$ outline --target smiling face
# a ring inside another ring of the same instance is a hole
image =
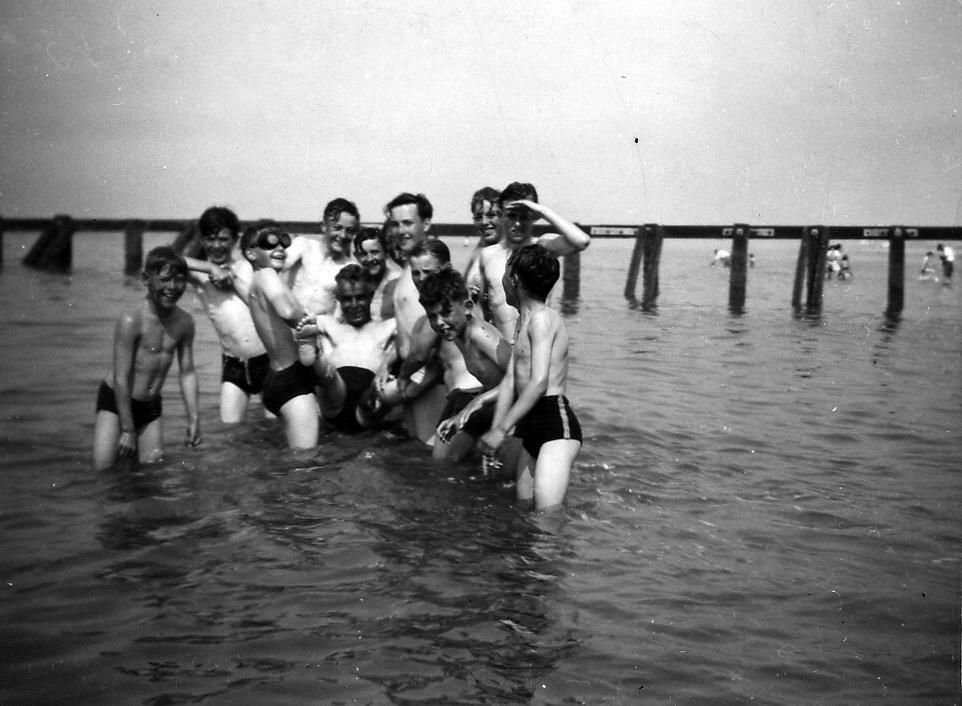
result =
[[[421,282],[429,275],[442,269],[444,265],[437,257],[429,253],[425,253],[420,255],[410,258],[411,275],[416,287],[420,288]]]
[[[260,234],[253,244],[245,251],[245,255],[255,269],[269,268],[279,271],[283,268],[287,255],[286,248],[290,246],[291,242],[290,236],[284,232],[268,231]]]
[[[186,290],[187,282],[187,274],[172,265],[166,264],[159,271],[155,272],[144,273],[144,280],[147,287],[148,296],[160,313],[168,312],[173,309]]]
[[[468,324],[473,304],[472,300],[454,302],[446,300],[425,307],[430,326],[443,340],[452,341],[463,335]]]
[[[383,275],[386,269],[386,262],[387,254],[384,249],[376,238],[362,240],[357,248],[355,248],[355,257],[368,274],[368,275],[378,282]]]
[[[335,218],[324,220],[323,233],[324,239],[328,252],[336,256],[349,256],[351,252],[351,243],[359,231],[358,219],[352,213],[342,212]]]
[[[480,237],[482,246],[486,246],[498,242],[501,236],[498,227],[500,220],[500,212],[496,203],[487,200],[483,200],[476,205],[472,212],[472,218],[476,229]]]
[[[231,232],[228,228],[223,228],[216,232],[203,235],[201,241],[202,247],[209,261],[218,265],[223,265],[229,263],[232,250],[234,245],[235,239]]]
[[[424,240],[430,227],[430,219],[422,220],[419,214],[417,204],[411,203],[393,207],[390,211],[389,218],[392,228],[396,228],[396,237],[399,248],[403,256],[407,257],[414,247]]]
[[[372,299],[372,292],[370,287],[366,282],[357,280],[342,280],[337,283],[335,297],[340,305],[345,322],[355,327],[360,327],[372,320],[370,311]]]

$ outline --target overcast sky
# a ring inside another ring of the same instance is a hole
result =
[[[467,222],[469,195],[481,185],[503,186],[514,180],[534,182],[544,202],[580,223],[753,224],[962,225],[962,2],[958,0],[815,0],[609,1],[367,0],[260,2],[104,0],[49,2],[4,0],[0,6],[0,214],[6,217],[50,216],[188,218],[214,203],[232,206],[242,218],[313,219],[335,195],[356,200],[364,220],[379,221],[383,204],[400,191],[423,191],[434,202],[436,222]]]

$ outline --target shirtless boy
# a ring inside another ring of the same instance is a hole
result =
[[[123,312],[115,326],[111,382],[103,381],[98,391],[93,448],[94,467],[98,470],[110,469],[119,457],[133,464],[159,461],[162,457],[161,391],[175,354],[178,360],[181,392],[184,400],[188,421],[186,444],[193,447],[200,442],[198,387],[193,358],[195,327],[193,317],[176,305],[186,289],[188,272],[186,263],[172,248],[165,246],[152,249],[146,257],[143,278],[147,288],[146,296],[138,305]]]
[[[220,416],[222,421],[228,424],[238,423],[244,420],[251,395],[260,394],[269,368],[269,357],[254,327],[250,312],[245,301],[252,273],[251,265],[246,260],[234,258],[234,248],[239,237],[240,223],[235,213],[227,208],[214,206],[204,211],[198,222],[201,249],[205,259],[185,258],[190,270],[190,280],[218,336],[222,352],[222,368],[220,402]]]
[[[509,341],[513,342],[518,311],[507,302],[502,281],[509,255],[515,250],[523,246],[536,243],[541,245],[550,253],[558,257],[583,250],[590,244],[590,237],[577,226],[538,201],[537,192],[532,184],[513,182],[502,191],[498,198],[501,238],[497,244],[485,247],[481,252],[480,261],[484,289],[490,304],[492,321]],[[534,237],[532,231],[535,222],[543,217],[557,231]]]
[[[333,314],[335,306],[334,290],[336,274],[344,265],[354,261],[351,250],[353,241],[360,228],[359,211],[354,203],[344,198],[335,198],[326,205],[323,214],[320,240],[310,236],[297,236],[289,247],[285,269],[293,272],[291,287],[295,297],[309,314]]]
[[[302,336],[308,333],[320,336],[321,352],[314,366],[321,412],[326,420],[343,431],[356,432],[374,425],[376,416],[361,401],[374,395],[372,385],[378,373],[385,371],[397,355],[393,345],[396,328],[394,319],[374,321],[371,316],[371,302],[374,286],[364,269],[359,264],[348,264],[338,274],[336,280],[336,295],[341,313],[340,317],[322,315],[304,317],[298,328]]]
[[[481,436],[491,427],[498,386],[506,371],[511,353],[511,347],[494,326],[474,315],[475,304],[469,295],[463,276],[447,267],[425,278],[420,284],[420,300],[426,311],[431,328],[446,344],[455,346],[461,355],[466,369],[481,385],[477,390],[451,389],[437,429],[439,436],[434,448],[436,457],[454,460],[462,459]]]
[[[241,250],[253,269],[248,301],[254,325],[270,357],[270,370],[264,383],[262,398],[265,408],[281,418],[288,446],[292,448],[310,448],[316,446],[319,434],[317,402],[314,393],[314,371],[312,367],[316,357],[316,342],[309,338],[299,342],[295,340],[293,329],[306,313],[280,275],[286,261],[286,250],[291,244],[290,236],[273,221],[260,221],[246,229],[241,241]]]
[[[427,240],[434,208],[424,194],[401,193],[385,206],[389,230],[395,231],[398,249],[404,261],[403,269],[393,292],[394,313],[397,326],[396,344],[399,357],[403,361],[410,355],[413,329],[418,320],[423,318],[425,313],[418,300],[418,292],[411,273],[410,255],[420,242]],[[437,423],[437,416],[444,403],[444,390],[435,385],[405,405],[405,424],[409,432],[425,443],[430,443]]]
[[[476,247],[472,253],[465,269],[464,276],[469,292],[477,303],[481,304],[482,311],[487,311],[487,300],[481,300],[481,294],[484,289],[479,260],[481,250],[485,247],[496,244],[501,236],[498,226],[500,219],[500,213],[498,203],[499,192],[491,186],[485,186],[475,192],[472,197],[470,204],[471,215],[479,237]]]
[[[387,245],[383,229],[364,227],[354,238],[354,257],[364,269],[368,277],[375,287],[372,297],[370,314],[372,319],[380,321],[394,317],[393,290],[401,274],[401,268],[389,258]]]
[[[559,276],[558,260],[541,245],[528,245],[514,251],[508,261],[503,283],[507,301],[519,311],[517,338],[508,370],[500,385],[492,429],[482,437],[480,446],[485,453],[493,453],[503,444],[510,429],[521,439],[524,450],[518,468],[516,487],[518,500],[541,511],[560,507],[566,492],[573,464],[581,448],[581,428],[565,397],[569,339],[561,314],[547,307],[545,300]]]

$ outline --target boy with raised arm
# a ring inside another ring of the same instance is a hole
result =
[[[98,391],[93,453],[95,469],[101,470],[111,467],[119,457],[135,464],[155,462],[162,459],[161,393],[166,376],[176,354],[180,373],[180,385],[188,417],[186,444],[194,447],[200,440],[198,388],[193,359],[194,319],[177,305],[187,286],[187,264],[169,246],[152,249],[146,257],[143,276],[148,292],[141,303],[123,312],[115,327],[111,383],[103,380]]]
[[[584,250],[590,244],[590,237],[576,225],[539,202],[536,190],[530,183],[511,182],[500,194],[498,199],[500,242],[483,248],[479,260],[484,290],[481,294],[482,298],[486,296],[490,306],[492,321],[509,341],[514,342],[515,324],[518,314],[516,309],[507,303],[502,282],[508,258],[513,251],[523,246],[537,243],[557,257]],[[557,231],[534,237],[532,231],[534,224],[543,217]]]
[[[464,457],[482,435],[491,428],[498,386],[506,371],[512,349],[495,326],[474,315],[476,306],[468,291],[464,278],[453,269],[445,268],[424,278],[420,285],[420,300],[426,311],[430,326],[446,345],[454,345],[463,360],[465,368],[481,385],[477,390],[451,389],[437,429],[438,438],[434,448],[435,456],[449,460],[458,460]]]
[[[517,336],[509,368],[500,385],[492,429],[483,436],[480,445],[484,453],[493,453],[504,443],[506,435],[514,428],[514,435],[520,438],[524,449],[516,478],[517,498],[525,504],[533,503],[535,510],[546,510],[559,507],[564,499],[572,467],[581,447],[582,435],[580,425],[565,396],[568,361],[569,337],[560,314],[546,306],[545,300],[559,276],[558,260],[541,245],[528,245],[511,252],[504,278],[504,288],[508,302],[519,311]]]
[[[198,222],[201,252],[205,259],[184,257],[190,269],[190,280],[217,334],[222,352],[222,368],[220,402],[220,416],[223,423],[234,424],[244,420],[251,395],[260,394],[269,368],[269,357],[256,331],[246,300],[252,273],[251,265],[245,259],[234,259],[234,249],[239,237],[240,225],[238,217],[229,208],[214,206],[205,210]]]
[[[316,339],[295,340],[293,330],[306,313],[280,275],[286,259],[286,249],[291,243],[291,237],[273,221],[263,220],[247,228],[241,240],[241,250],[254,269],[248,299],[253,322],[270,358],[270,370],[264,383],[262,398],[265,408],[281,418],[287,442],[291,448],[311,448],[317,444],[319,432],[317,402],[313,392],[315,383],[313,367],[316,357]]]

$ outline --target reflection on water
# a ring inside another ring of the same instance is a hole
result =
[[[219,360],[215,339],[195,302],[184,300],[199,319],[197,348],[205,442],[197,450],[179,446],[184,420],[175,379],[167,383],[167,460],[134,472],[93,473],[88,460],[96,386],[110,365],[110,335],[117,312],[142,289],[107,270],[108,257],[82,254],[74,277],[27,274],[9,261],[0,278],[0,323],[0,436],[2,569],[0,701],[120,703],[612,703],[690,701],[772,703],[950,702],[958,695],[958,526],[962,495],[958,442],[962,412],[962,297],[957,289],[909,280],[901,317],[885,318],[885,254],[867,243],[846,248],[858,264],[858,279],[826,283],[824,307],[818,315],[797,315],[789,305],[795,257],[790,243],[752,243],[758,265],[749,272],[745,310],[727,309],[728,273],[703,267],[711,242],[665,241],[657,311],[644,312],[621,292],[632,241],[595,241],[583,255],[580,293],[564,309],[573,344],[568,393],[586,433],[564,514],[543,519],[515,509],[511,489],[477,479],[471,465],[435,465],[424,448],[388,434],[328,437],[311,453],[290,453],[258,407],[246,424],[228,429],[216,421]]]

